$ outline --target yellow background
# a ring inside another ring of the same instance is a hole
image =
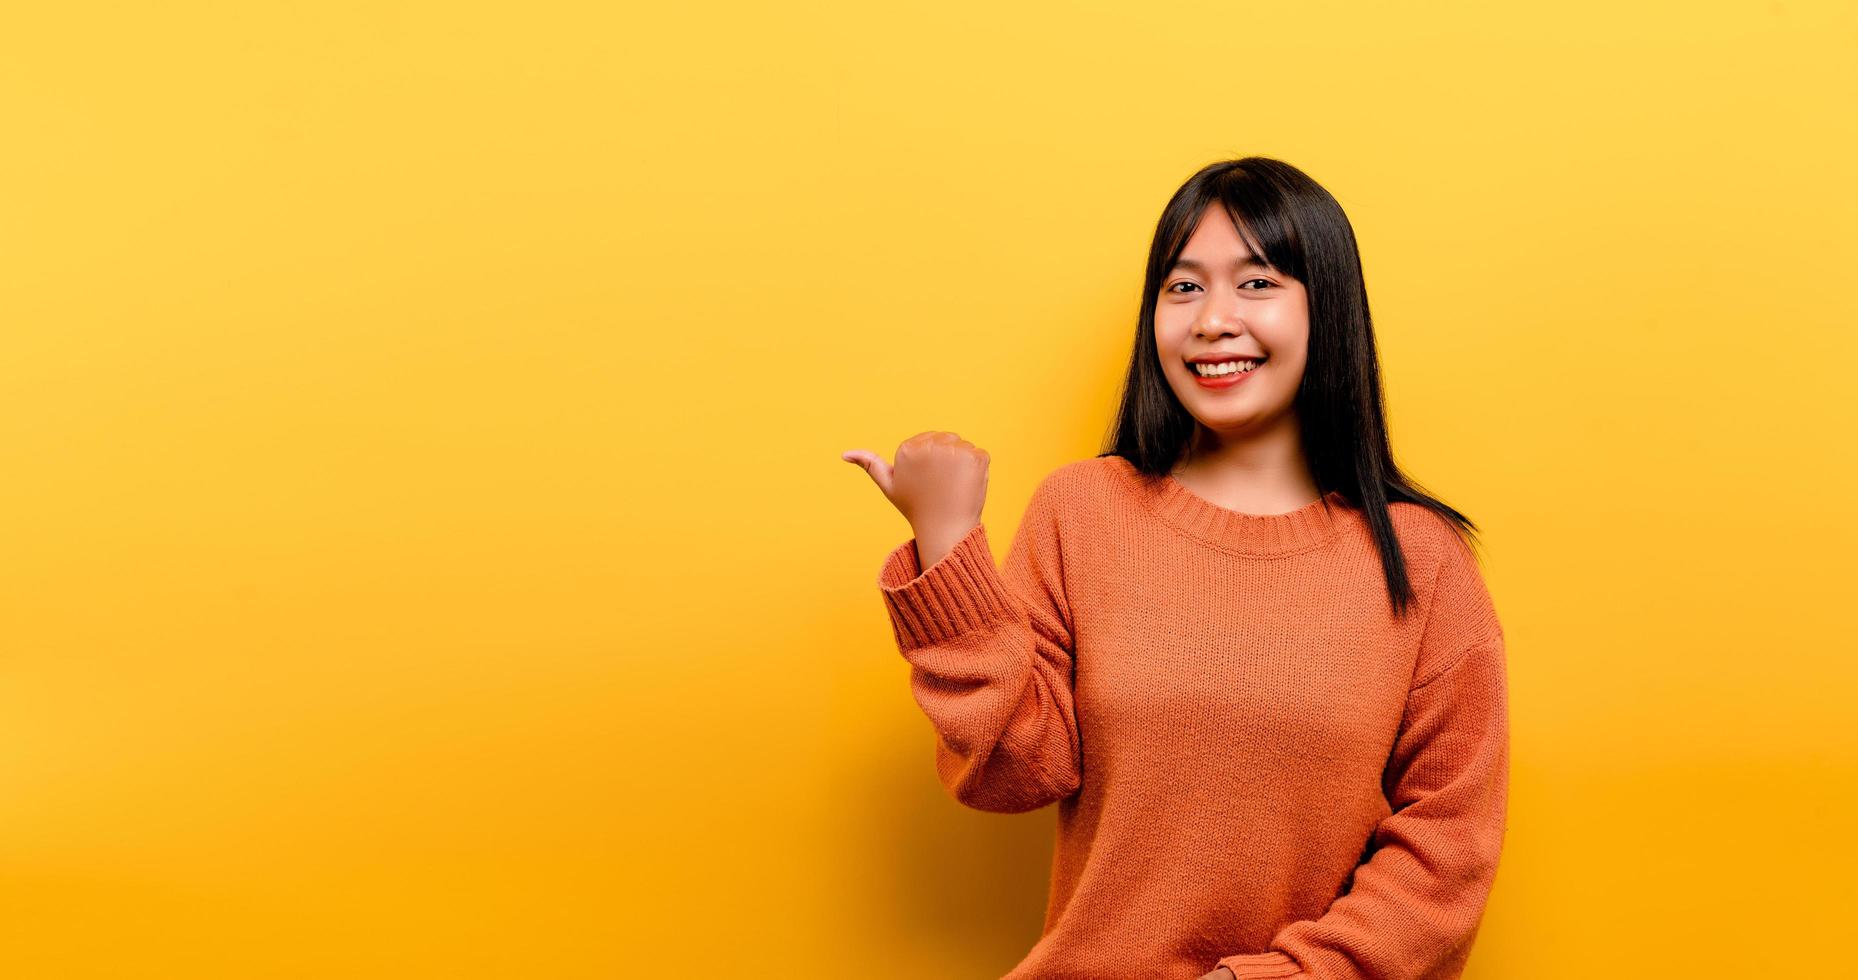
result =
[[[966,811],[945,796],[874,585],[880,559],[909,529],[844,452],[949,428],[989,449],[996,548],[1044,472],[1098,450],[1130,346],[1146,242],[1168,193],[1201,164],[1253,152],[1289,160],[1335,191],[1361,238],[1400,461],[1485,528],[1486,573],[1510,637],[1514,769],[1508,842],[1470,978],[1838,974],[1854,909],[1853,415],[1857,9],[1849,2],[1534,5],[1144,4],[13,4],[0,31],[0,548],[0,974],[10,978],[997,977],[1033,943],[1042,913],[1053,810],[1011,817]]]

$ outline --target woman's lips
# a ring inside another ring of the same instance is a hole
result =
[[[1248,371],[1235,371],[1219,377],[1204,377],[1193,371],[1190,366],[1189,370],[1197,384],[1204,388],[1217,390],[1230,388],[1241,383],[1262,369],[1264,362],[1260,362],[1257,366]]]

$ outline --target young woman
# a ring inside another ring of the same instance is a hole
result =
[[[1022,812],[1057,802],[1059,823],[1043,935],[1007,978],[1318,978],[1322,980],[1449,980],[1462,974],[1494,878],[1505,832],[1508,762],[1506,659],[1503,633],[1468,540],[1476,526],[1400,473],[1387,441],[1375,347],[1354,232],[1337,201],[1303,172],[1277,160],[1251,157],[1211,165],[1191,177],[1165,206],[1150,249],[1141,312],[1120,411],[1106,453],[1060,466],[1039,483],[999,570],[981,524],[989,454],[951,432],[924,432],[902,443],[891,466],[869,450],[850,451],[915,532],[884,560],[878,581],[918,704],[935,726],[937,774],[956,800],[984,811]]]

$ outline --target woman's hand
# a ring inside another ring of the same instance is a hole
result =
[[[1221,966],[1208,973],[1203,975],[1199,980],[1235,980],[1235,975],[1229,968]]]
[[[904,441],[896,450],[894,467],[868,450],[849,450],[840,457],[863,467],[882,492],[912,526],[918,541],[918,559],[926,570],[980,521],[986,496],[990,454],[952,432],[926,431]]]

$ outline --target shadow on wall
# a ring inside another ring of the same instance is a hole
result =
[[[883,948],[849,953],[861,965],[923,966],[925,976],[978,976],[981,968],[998,977],[1016,965],[1039,939],[1047,896],[1057,814],[1055,804],[1026,814],[992,814],[971,809],[957,802],[938,781],[934,766],[934,735],[928,719],[918,716],[871,734],[844,779],[859,792],[841,796],[848,804],[843,812],[844,890],[856,918],[853,927]],[[898,695],[913,706],[906,689]]]

